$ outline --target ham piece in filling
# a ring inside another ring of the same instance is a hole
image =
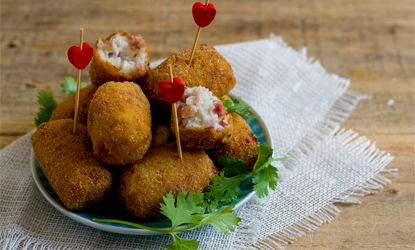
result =
[[[225,109],[221,101],[213,95],[207,88],[203,87],[194,87],[186,89],[181,100],[177,104],[177,110],[179,126],[184,128],[189,127],[205,127],[212,128],[216,130],[223,131],[229,123],[229,114],[225,115]]]
[[[98,47],[98,51],[102,59],[110,63],[114,66],[121,72],[130,75],[135,75],[147,67],[146,65],[147,55],[145,46],[140,46],[140,43],[143,41],[141,36],[136,35],[124,36],[118,33],[114,37],[104,42],[99,40]]]

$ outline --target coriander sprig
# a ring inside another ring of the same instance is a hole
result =
[[[273,153],[273,149],[266,145],[262,145],[254,149],[259,153],[258,158],[253,168],[253,172],[249,173],[246,169],[246,164],[240,160],[235,160],[235,157],[230,155],[223,155],[218,158],[219,164],[226,166],[220,173],[219,175],[211,179],[212,185],[207,188],[207,192],[205,194],[205,198],[210,201],[213,200],[227,204],[242,196],[242,192],[239,187],[242,182],[252,176],[253,178],[253,190],[257,191],[257,196],[260,198],[264,197],[268,195],[268,188],[275,190],[277,183],[276,179],[278,178],[277,169],[270,164],[275,161],[284,161],[291,158],[270,158]],[[224,175],[226,173],[235,176],[228,177]]]
[[[65,83],[61,83],[62,91],[68,95],[68,96],[76,91],[77,87],[77,81],[73,78],[69,76],[66,76],[64,77]],[[85,82],[80,82],[81,88],[87,86],[87,83]]]
[[[42,123],[46,122],[50,122],[49,121],[52,115],[53,111],[57,106],[57,103],[54,97],[54,95],[52,91],[45,90],[41,90],[38,94],[38,103],[43,106],[39,108],[41,110],[37,113],[37,117],[35,119],[35,125],[38,126]],[[74,78],[73,78],[69,76],[65,76],[64,79],[66,83],[61,83],[62,91],[68,95],[68,96],[76,91],[77,85],[77,83]],[[87,86],[87,82],[81,82],[81,87],[83,87]]]
[[[244,115],[250,119],[254,119],[258,118],[256,116],[252,116],[250,112],[250,108],[247,106],[245,104],[241,99],[241,97],[237,97],[237,99],[233,101],[222,98],[220,99],[223,104],[225,108],[228,113],[235,112],[236,112],[241,115]]]
[[[213,202],[209,205],[204,199],[204,194],[191,190],[188,194],[185,190],[180,190],[177,195],[176,199],[171,191],[163,197],[164,204],[160,202],[161,213],[171,220],[172,226],[169,230],[157,229],[126,221],[107,219],[93,219],[94,222],[109,222],[123,224],[162,233],[169,233],[173,238],[173,242],[165,247],[168,249],[197,249],[199,245],[199,241],[197,239],[187,240],[181,238],[176,234],[192,230],[201,226],[209,224],[216,228],[221,233],[228,234],[228,230],[235,231],[234,226],[238,226],[241,218],[237,217],[237,214],[232,214],[235,205],[227,206],[223,206],[217,209],[218,202]],[[191,228],[185,229],[175,229],[178,227],[186,224],[192,224]],[[208,213],[204,214],[207,208]]]
[[[50,118],[52,115],[53,110],[56,108],[57,104],[56,99],[55,101],[54,95],[52,91],[42,90],[38,93],[38,103],[43,107],[40,107],[40,111],[37,113],[37,117],[35,119],[35,125],[38,126],[43,123],[48,122]]]

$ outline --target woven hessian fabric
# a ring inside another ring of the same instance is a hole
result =
[[[351,197],[375,192],[389,181],[379,174],[394,157],[379,151],[369,141],[350,130],[339,130],[341,123],[345,120],[361,98],[359,94],[347,91],[350,81],[326,72],[319,62],[307,57],[305,47],[298,52],[286,45],[281,38],[272,35],[269,39],[220,46],[216,46],[217,50],[230,62],[237,80],[237,84],[232,92],[245,100],[257,110],[270,130],[274,147],[274,157],[291,157],[290,161],[276,164],[281,178],[276,189],[266,198],[260,199],[254,198],[236,212],[243,219],[235,232],[231,232],[227,235],[217,233],[213,227],[207,226],[182,234],[181,237],[188,239],[198,238],[200,245],[199,249],[239,249],[258,247],[262,249],[273,249],[271,245],[283,248],[285,243],[292,242],[300,236],[335,218],[340,212],[332,203],[339,202],[359,202],[356,198]],[[0,249],[161,249],[172,241],[170,235],[146,236],[126,235],[111,233],[92,228],[76,222],[62,214],[49,204],[37,189],[30,170],[31,132],[11,144],[0,152]]]

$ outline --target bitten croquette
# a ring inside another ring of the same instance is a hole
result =
[[[102,200],[109,192],[113,184],[113,178],[111,173],[94,154],[86,126],[78,124],[76,128],[76,134],[73,134],[73,127],[74,121],[71,119],[64,119],[40,124],[36,132],[30,137],[34,152],[43,172],[47,178],[52,188],[62,201],[66,208],[72,210],[82,210]]]
[[[132,82],[107,82],[96,91],[90,105],[87,128],[93,145],[94,153],[104,162],[111,165],[125,165],[134,163],[141,159],[147,151],[152,140],[150,104],[139,86]]]
[[[181,143],[184,147],[210,149],[226,143],[233,132],[233,127],[232,116],[228,114],[222,102],[216,97],[205,87],[193,87],[186,89],[182,97],[182,99],[177,102],[177,115],[179,131]],[[171,128],[175,136],[176,130],[173,113],[171,119]]]
[[[126,81],[140,83],[149,68],[149,61],[147,45],[141,35],[125,32],[117,32],[104,39],[100,36],[96,42],[94,53],[89,72],[92,84],[98,87],[109,81],[121,82]]]
[[[137,217],[161,217],[159,204],[163,202],[162,197],[171,191],[175,197],[180,189],[185,189],[187,193],[193,189],[197,192],[201,192],[210,185],[210,179],[216,176],[218,172],[213,163],[203,149],[182,149],[183,160],[180,160],[177,150],[176,142],[174,142],[163,146],[149,150],[142,160],[124,169],[119,181],[118,193],[128,212]]]
[[[172,64],[173,76],[181,79],[186,88],[200,86],[208,88],[215,96],[223,96],[232,90],[236,83],[232,68],[226,59],[212,46],[201,45],[196,47],[191,66],[187,66],[191,56],[191,50],[176,53],[169,57],[157,67],[149,70],[147,76],[144,77],[143,84],[144,91],[152,106],[152,110],[154,119],[160,119],[168,122],[171,111],[171,104],[164,101],[159,92],[158,85],[161,81],[170,81],[167,64]]]

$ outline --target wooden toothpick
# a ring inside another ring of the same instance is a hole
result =
[[[75,112],[74,121],[73,134],[77,133],[76,132],[76,127],[78,115],[79,98],[80,92],[80,82],[81,70],[79,69],[78,68],[77,81],[76,99],[75,104]],[[83,30],[81,27],[80,32],[80,47],[79,47],[82,51],[83,39]]]
[[[200,34],[201,28],[199,25],[197,32],[193,45],[191,53],[191,55],[188,66],[190,66],[191,65],[195,50],[196,45]],[[206,7],[209,3],[209,0],[206,0],[205,5]]]
[[[183,160],[181,146],[179,130],[177,115],[177,112],[176,103],[173,103],[172,106],[174,123],[175,125],[176,136],[176,140],[178,151],[179,156],[181,160]],[[172,66],[170,63],[168,66],[169,70],[170,82],[173,83],[173,79]]]
[[[194,41],[191,53],[191,55],[188,66],[190,66],[191,65],[195,50],[196,45],[200,34],[201,28],[202,27],[198,27],[197,33]]]

